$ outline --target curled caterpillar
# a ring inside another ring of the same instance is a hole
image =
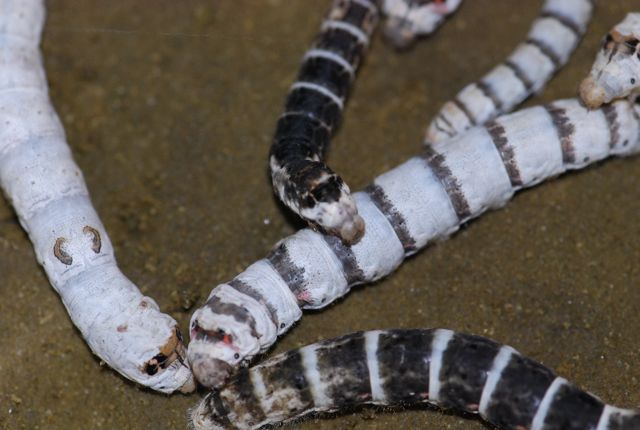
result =
[[[597,55],[588,77],[583,80],[580,86],[580,95],[586,105],[593,109],[599,107],[604,103],[608,103],[615,99],[625,97],[636,98],[640,93],[640,13],[629,13],[624,20],[614,27],[605,38],[601,48]]]
[[[539,16],[533,23],[525,41],[518,46],[510,56],[477,82],[468,85],[460,91],[453,100],[446,102],[427,128],[425,140],[425,144],[430,144],[451,138],[476,125],[484,124],[499,115],[508,112],[532,94],[538,92],[560,67],[564,65],[582,37],[591,16],[595,0],[546,0]]]
[[[194,381],[185,359],[185,348],[175,320],[159,311],[157,304],[150,298],[143,296],[136,286],[122,274],[116,263],[112,244],[91,202],[81,171],[72,158],[61,123],[49,99],[46,79],[39,48],[40,38],[45,16],[43,0],[0,0],[0,36],[1,44],[0,91],[0,120],[3,125],[0,135],[0,185],[13,206],[22,225],[32,241],[38,262],[42,265],[52,286],[59,294],[71,318],[94,353],[125,377],[156,390],[167,393],[177,390],[189,391],[194,388]]]
[[[361,240],[351,247],[334,238],[306,229],[282,240],[267,257],[253,264],[232,280],[213,289],[205,305],[194,313],[191,320],[191,340],[188,353],[193,372],[202,385],[219,387],[235,369],[269,347],[302,316],[301,308],[314,309],[322,308],[347,293],[352,286],[377,280],[395,270],[406,257],[413,254],[435,239],[446,237],[456,231],[460,225],[490,209],[502,207],[519,189],[532,186],[571,169],[579,169],[610,156],[632,155],[640,150],[640,105],[621,100],[597,110],[587,110],[576,98],[527,109],[500,117],[485,126],[473,128],[463,135],[427,147],[424,153],[381,175],[366,190],[353,194],[368,228]]]
[[[397,48],[401,49],[409,47],[417,37],[432,33],[441,23],[446,17],[456,11],[463,0],[382,0],[381,10],[386,17],[383,28],[386,39],[390,42]]]
[[[538,430],[637,430],[640,426],[640,410],[621,409],[606,404],[593,395],[577,387],[536,361],[523,356],[511,347],[499,344],[487,338],[443,329],[398,329],[394,330],[359,332],[324,341],[278,355],[249,369],[243,369],[220,390],[208,394],[192,412],[191,419],[195,430],[257,429],[265,425],[289,421],[316,412],[332,412],[363,404],[400,405],[428,403],[447,409],[472,413],[501,429]]]
[[[280,117],[270,153],[270,168],[274,190],[283,203],[304,219],[327,232],[338,236],[347,243],[356,242],[362,235],[365,227],[349,189],[340,176],[331,170],[323,161],[333,131],[339,124],[345,102],[372,33],[378,22],[378,11],[374,1],[366,0],[335,0],[312,47],[305,55],[297,80],[291,87],[285,103],[285,113]]]

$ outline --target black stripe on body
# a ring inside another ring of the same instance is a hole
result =
[[[330,51],[342,57],[356,69],[360,63],[364,54],[365,46],[359,39],[347,31],[339,28],[328,28],[319,34],[313,44],[313,48]]]
[[[616,109],[614,105],[608,104],[604,104],[601,108],[606,120],[608,126],[610,137],[609,147],[612,149],[616,147],[619,143],[620,139],[620,124],[618,121],[618,114]]]
[[[366,354],[364,333],[360,332],[348,335],[329,341],[319,343],[316,352],[318,369],[325,393],[332,402],[332,407],[341,408],[345,406],[357,405],[371,400],[370,380]]]
[[[627,415],[618,412],[614,412],[610,415],[609,419],[609,423],[608,430],[629,430],[640,429],[640,409],[636,414],[632,415]]]
[[[249,311],[243,306],[232,303],[224,302],[218,296],[213,296],[206,302],[205,306],[209,308],[215,315],[225,315],[233,317],[238,322],[245,325],[248,325],[251,329],[252,336],[256,338],[260,337],[256,330],[256,324],[255,320]]]
[[[329,144],[330,135],[330,131],[327,126],[315,118],[303,113],[297,114],[290,113],[281,117],[278,121],[277,128],[271,150],[271,155],[277,159],[279,163],[285,165],[301,159],[313,159],[317,157],[322,157]]]
[[[285,104],[285,112],[300,113],[304,113],[318,120],[328,128],[332,130],[338,126],[341,116],[341,108],[333,99],[322,93],[309,88],[299,87],[291,90],[288,95]]]
[[[292,292],[297,298],[302,295],[305,283],[304,268],[298,266],[292,261],[285,243],[281,243],[272,250],[267,257],[267,259],[272,266],[284,281]]]
[[[361,0],[362,3],[350,0],[346,0],[338,3],[338,7],[332,9],[329,14],[329,18],[333,20],[338,20],[355,26],[362,30],[365,34],[370,34],[377,23],[378,15],[378,9],[374,2],[367,0]]]
[[[544,107],[550,115],[560,141],[563,159],[563,163],[573,163],[575,160],[575,150],[573,142],[573,136],[575,132],[575,126],[570,121],[569,117],[568,117],[564,108],[558,107],[552,103],[544,106]]]
[[[475,84],[477,87],[483,94],[486,98],[490,99],[496,111],[495,115],[502,111],[502,102],[490,84],[489,84],[482,79]]]
[[[250,423],[255,423],[262,422],[266,417],[265,412],[262,410],[261,405],[254,391],[254,387],[248,369],[243,369],[233,376],[233,377],[220,393],[220,397],[223,403],[229,406],[235,416],[234,423],[240,427],[250,425]]]
[[[570,384],[564,384],[556,392],[544,421],[544,428],[547,430],[595,430],[598,424],[599,420],[604,408],[604,404],[592,395]]]
[[[303,362],[298,349],[287,353],[284,359],[274,364],[265,365],[260,367],[259,371],[264,383],[268,400],[273,402],[271,411],[264,411],[268,413],[282,411],[291,415],[296,415],[305,410],[313,408],[314,402],[305,373]]]
[[[429,384],[429,374],[431,354],[431,346],[433,338],[434,330],[391,330],[379,334],[377,354],[380,378],[382,382],[382,388],[389,404],[420,402],[428,400]]]
[[[514,148],[509,143],[504,127],[496,121],[490,121],[485,127],[498,151],[502,160],[510,180],[512,186],[517,187],[522,186],[523,183],[518,165],[515,156]]]
[[[451,171],[446,164],[444,155],[437,153],[432,147],[427,146],[422,156],[435,175],[442,184],[452,203],[453,207],[460,222],[467,219],[471,216],[471,211],[469,205],[458,181],[453,175]]]
[[[577,38],[581,38],[583,32],[579,25],[569,17],[558,14],[556,11],[546,10],[541,13],[540,18],[549,18],[553,19],[561,24],[573,33]]]
[[[467,118],[471,126],[473,126],[477,124],[475,117],[473,115],[466,104],[461,100],[457,97],[455,97],[452,101],[455,106],[459,108],[458,109],[462,111]]]
[[[264,306],[268,311],[271,320],[277,328],[279,326],[279,322],[277,314],[277,310],[271,304],[267,302],[264,298],[259,292],[255,290],[248,284],[236,278],[226,284],[235,289],[235,290],[252,298]],[[284,329],[284,323],[279,327]]]
[[[355,284],[366,282],[367,280],[363,271],[358,265],[356,258],[351,248],[343,243],[339,238],[331,235],[322,235],[325,241],[341,263],[344,276],[347,282],[347,284],[351,286]]]
[[[444,407],[450,407],[471,412],[477,412],[479,406],[482,393],[487,377],[487,372],[491,370],[494,359],[502,346],[495,342],[479,336],[456,333],[449,342],[442,358],[442,365],[439,377],[441,382],[441,386],[438,397],[438,404]]]
[[[344,100],[347,96],[349,92],[352,80],[352,75],[340,64],[327,58],[321,57],[309,57],[304,62],[301,67],[297,80],[299,82],[305,82],[317,84],[325,88],[338,97]]]
[[[562,65],[561,59],[551,46],[540,40],[532,38],[528,38],[525,43],[537,47],[543,55],[549,59],[553,65],[554,69],[559,69]]]
[[[406,222],[403,216],[388,198],[382,188],[375,184],[371,184],[363,190],[368,194],[375,205],[386,217],[403,246],[406,253],[416,249],[416,241],[411,235],[406,225]]]
[[[488,404],[486,411],[486,419],[499,428],[530,428],[536,412],[547,390],[555,378],[554,373],[542,365],[530,359],[514,354],[504,369]]]
[[[512,70],[516,78],[521,81],[527,92],[532,91],[534,85],[530,78],[526,74],[522,68],[516,63],[510,60],[506,60],[503,64],[508,68]]]

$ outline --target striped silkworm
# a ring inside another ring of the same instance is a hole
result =
[[[464,223],[489,209],[503,206],[517,190],[528,187],[572,169],[578,169],[612,155],[625,156],[640,151],[640,105],[621,100],[597,110],[587,110],[576,98],[527,109],[500,117],[485,126],[477,127],[458,137],[426,147],[424,153],[377,177],[372,184],[354,196],[368,229],[357,244],[349,247],[337,239],[308,229],[300,231],[277,244],[268,257],[253,264],[231,281],[218,286],[211,293],[205,305],[194,313],[191,320],[191,339],[188,354],[194,375],[204,386],[219,387],[235,369],[269,347],[302,316],[301,308],[318,309],[345,295],[353,285],[377,280],[395,270],[404,258],[415,253],[432,240],[450,235]]]
[[[600,399],[569,382],[541,364],[522,355],[510,346],[501,345],[487,338],[443,329],[397,329],[381,331],[359,332],[324,341],[278,355],[249,369],[243,369],[220,390],[209,393],[190,414],[194,430],[257,429],[269,424],[285,422],[316,412],[333,412],[364,404],[387,405],[431,404],[443,408],[477,414],[483,419],[501,429],[536,430],[636,430],[640,428],[640,410],[621,409],[603,403]]]
[[[446,17],[456,11],[463,0],[383,0],[381,7],[382,13],[386,16],[383,27],[386,39],[390,42],[397,48],[401,49],[409,47],[414,41],[418,37],[430,34],[439,26]]]
[[[596,108],[615,99],[625,97],[636,98],[640,92],[640,13],[629,13],[624,20],[614,27],[606,36],[588,76],[580,85],[580,96],[589,107]]]
[[[270,153],[269,162],[274,191],[283,203],[306,221],[330,234],[335,234],[348,243],[356,242],[364,231],[364,222],[359,214],[349,188],[340,176],[325,164],[323,160],[333,131],[339,124],[346,99],[378,19],[378,10],[374,0],[335,0],[311,48],[304,56],[297,80],[291,87],[285,103],[285,113],[279,118]]]
[[[349,188],[340,176],[324,163],[324,158],[333,132],[339,125],[346,100],[358,69],[378,20],[378,10],[374,0],[335,0],[312,47],[304,56],[297,80],[291,87],[285,103],[285,112],[279,119],[269,158],[269,162],[274,191],[283,203],[313,226],[339,237],[346,243],[355,243],[363,234],[365,226]],[[432,32],[441,21],[447,7],[454,9],[458,4],[445,5],[438,2],[438,7],[429,4],[420,9],[419,15],[430,22],[423,24],[422,33]],[[387,2],[385,6],[390,14],[390,21],[395,22],[394,16],[400,13],[397,5]]]
[[[150,298],[143,296],[136,286],[122,274],[116,263],[112,244],[91,202],[82,173],[74,161],[61,123],[51,103],[39,47],[45,12],[43,0],[0,0],[0,34],[2,54],[0,72],[0,120],[3,126],[0,136],[0,184],[32,242],[38,262],[42,265],[52,286],[59,294],[71,318],[94,353],[123,376],[155,390],[167,393],[177,390],[189,391],[194,388],[193,378],[184,357],[185,349],[175,320],[159,311],[157,304]]]
[[[538,17],[533,23],[525,41],[519,45],[511,55],[477,82],[467,85],[450,101],[446,102],[426,129],[425,145],[448,139],[476,125],[484,124],[499,115],[510,111],[529,96],[539,91],[558,69],[565,64],[581,39],[591,16],[595,0],[546,0]]]

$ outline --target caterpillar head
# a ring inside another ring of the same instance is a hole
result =
[[[627,97],[634,98],[640,93],[640,13],[629,13],[622,22],[615,26],[605,38],[602,47],[598,53],[589,75],[582,81],[579,91],[582,99],[589,108],[596,108],[615,99]]]
[[[387,17],[384,26],[384,30],[385,36],[389,42],[397,48],[401,49],[409,47],[417,37],[427,35],[435,31],[445,17],[455,11],[459,6],[462,0],[384,0],[382,7],[383,12]]]
[[[215,391],[208,394],[196,407],[189,411],[189,417],[190,429],[195,430],[223,430],[229,427],[230,423],[228,418],[224,412],[219,412],[216,407],[217,401],[219,397],[218,393]]]

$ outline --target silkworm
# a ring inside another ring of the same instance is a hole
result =
[[[383,28],[386,39],[397,48],[402,49],[409,47],[415,40],[418,37],[432,33],[442,22],[446,17],[456,11],[463,0],[382,0],[381,10],[386,17]]]
[[[289,421],[316,412],[333,412],[364,404],[386,405],[431,404],[444,408],[476,414],[499,429],[564,430],[628,430],[640,428],[640,410],[621,409],[603,403],[600,399],[572,384],[541,364],[522,355],[510,346],[501,345],[487,338],[443,329],[398,329],[394,330],[359,332],[324,341],[278,355],[254,367],[240,371],[220,390],[209,393],[191,413],[194,430],[236,429],[241,430],[258,429],[265,425]]]
[[[596,108],[615,99],[625,97],[636,97],[640,92],[640,47],[639,43],[640,37],[640,13],[629,13],[624,20],[614,27],[603,40],[602,47],[598,53],[588,76],[582,82],[580,86],[580,96],[589,107]]]
[[[322,308],[347,293],[352,286],[377,280],[395,270],[405,257],[413,254],[435,239],[446,237],[456,231],[460,225],[490,209],[503,206],[518,189],[528,187],[572,169],[578,169],[612,155],[622,156],[634,154],[639,150],[640,106],[623,100],[598,110],[587,110],[576,98],[527,109],[500,117],[485,126],[474,128],[456,138],[427,147],[424,153],[377,177],[372,184],[354,196],[368,229],[357,244],[349,247],[336,238],[307,229],[282,240],[267,257],[253,264],[232,280],[213,289],[206,304],[192,315],[191,338],[188,354],[195,377],[208,387],[220,386],[235,369],[269,347],[302,316],[301,308],[314,309]]]
[[[476,125],[484,124],[499,115],[510,111],[529,96],[539,91],[558,69],[564,65],[580,40],[590,19],[595,0],[546,0],[539,16],[533,23],[525,41],[519,45],[511,55],[477,82],[467,85],[450,101],[446,102],[429,125],[426,132],[425,145],[448,139]]]
[[[374,1],[366,0],[335,0],[312,47],[304,57],[297,81],[291,87],[285,103],[285,113],[280,117],[270,153],[270,167],[274,190],[283,203],[305,220],[331,234],[336,234],[348,243],[356,242],[364,231],[364,223],[358,212],[349,188],[340,177],[323,162],[332,132],[338,126],[344,105],[357,70],[378,20],[378,11]]]
[[[136,286],[123,275],[117,266],[111,242],[91,202],[82,173],[74,161],[61,123],[49,99],[47,83],[39,49],[39,43],[46,11],[41,0],[0,0],[0,34],[2,54],[0,72],[0,120],[3,125],[0,135],[0,185],[13,206],[22,225],[32,241],[37,259],[44,269],[52,286],[59,294],[71,318],[94,353],[123,376],[155,390],[168,393],[179,389],[188,391],[194,388],[192,375],[184,357],[185,349],[175,320],[159,311],[158,305],[150,298],[143,296]]]

